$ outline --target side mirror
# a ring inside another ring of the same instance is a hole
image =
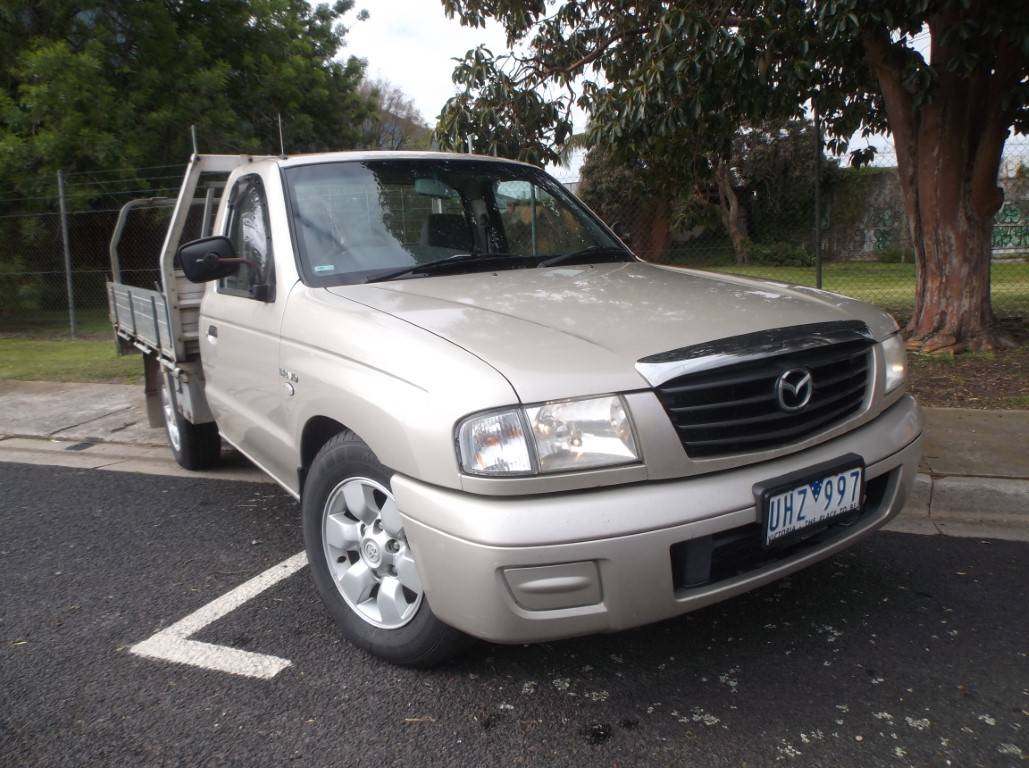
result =
[[[632,235],[626,226],[621,222],[615,222],[612,227],[612,229],[616,236],[626,245],[631,245]]]
[[[212,236],[192,241],[183,245],[178,249],[176,259],[189,281],[196,283],[203,283],[219,279],[237,273],[240,264],[250,261],[236,256],[233,245],[229,239],[223,236]]]

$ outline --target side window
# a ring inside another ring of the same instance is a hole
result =
[[[225,234],[233,244],[236,255],[252,262],[241,264],[238,272],[219,281],[219,291],[228,294],[267,299],[274,280],[274,265],[267,205],[263,185],[259,176],[249,175],[237,181],[233,189]]]

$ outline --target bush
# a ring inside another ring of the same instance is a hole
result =
[[[751,242],[746,250],[751,264],[770,266],[812,267],[815,262],[814,255],[802,246],[787,242],[757,243]]]
[[[890,247],[876,251],[876,260],[880,263],[894,264],[903,263],[914,263],[914,253],[910,249],[906,249],[895,247]]]
[[[24,260],[13,254],[9,253],[0,255],[0,316],[14,315],[19,312],[38,308],[40,300],[40,284],[33,276],[25,272]]]

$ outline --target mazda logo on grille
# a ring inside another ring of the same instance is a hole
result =
[[[775,385],[775,390],[778,402],[781,409],[789,412],[801,410],[810,402],[813,394],[813,380],[811,371],[801,368],[787,370],[779,376]]]

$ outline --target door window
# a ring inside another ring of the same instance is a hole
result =
[[[219,283],[219,292],[268,300],[274,276],[273,256],[266,198],[260,176],[248,175],[237,181],[232,192],[226,230],[226,235],[232,243],[237,256],[247,260],[240,267],[237,273],[222,279]]]

